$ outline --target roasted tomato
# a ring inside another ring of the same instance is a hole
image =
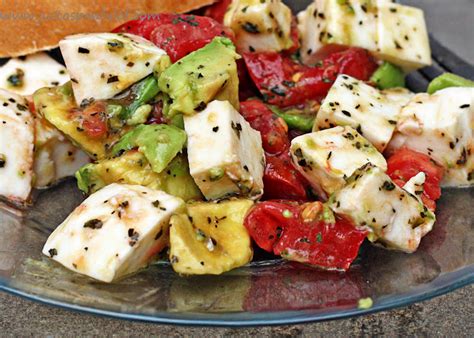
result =
[[[306,180],[295,168],[288,152],[286,152],[279,155],[266,155],[266,165],[263,179],[264,183],[264,199],[285,199],[297,201],[305,201],[308,199],[307,195],[307,191],[310,187],[309,183]]]
[[[368,80],[378,66],[366,50],[358,48],[349,48],[349,49],[331,54],[325,58],[314,67],[304,66],[294,61],[291,57],[272,52],[262,53],[244,53],[244,58],[251,77],[266,102],[282,107],[294,106],[303,103],[307,100],[322,100],[339,74],[346,74],[364,81]]]
[[[223,20],[225,15],[228,8],[232,2],[232,0],[220,0],[214,4],[207,7],[204,12],[204,15],[213,19],[220,23],[223,23]]]
[[[161,13],[146,18],[130,21],[114,29],[113,32],[118,32],[135,34],[143,37],[149,40],[167,52],[173,63],[190,53],[205,46],[216,36],[224,36],[233,38],[233,32],[221,24],[210,18],[201,16]]]
[[[240,112],[253,128],[261,133],[263,149],[269,154],[278,154],[286,151],[289,149],[288,128],[284,120],[273,114],[273,113],[265,104],[258,100],[249,100],[247,101],[241,102],[240,108]]]
[[[106,109],[107,106],[105,102],[101,101],[92,102],[88,107],[83,110],[78,109],[72,111],[72,118],[78,120],[80,123],[81,128],[83,128],[85,133],[92,138],[98,139],[102,138],[106,136],[108,131],[108,126],[107,122]]]
[[[421,197],[426,206],[435,211],[436,205],[435,201],[439,199],[441,195],[441,191],[440,184],[442,180],[444,172],[443,168],[431,159],[428,155],[411,150],[407,148],[401,148],[394,153],[387,161],[388,167],[387,173],[394,181],[397,185],[402,186],[411,178],[420,172],[424,172],[426,176],[426,180],[424,186],[424,191]]]
[[[317,266],[326,269],[347,270],[358,254],[359,248],[367,235],[367,231],[358,229],[349,220],[335,216],[319,202],[300,204],[275,201],[267,201],[257,205],[249,212],[244,223],[250,234],[259,247],[287,259]]]

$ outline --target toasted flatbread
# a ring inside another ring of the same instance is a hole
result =
[[[25,55],[57,47],[59,41],[67,35],[89,32],[106,32],[129,20],[135,19],[141,16],[167,12],[184,13],[211,4],[217,0],[85,0],[30,0],[26,1],[0,1],[0,57],[11,57]]]

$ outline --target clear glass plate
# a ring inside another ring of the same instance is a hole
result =
[[[0,204],[0,289],[38,301],[71,309],[128,319],[174,324],[235,326],[254,325],[289,324],[349,317],[392,308],[428,299],[474,282],[474,189],[445,189],[438,204],[437,221],[434,230],[424,238],[419,250],[413,254],[387,251],[364,244],[357,260],[348,273],[325,272],[302,265],[278,260],[256,251],[259,261],[220,276],[181,277],[174,273],[167,263],[161,262],[140,273],[117,284],[107,285],[70,272],[41,254],[41,249],[49,234],[83,199],[73,180],[68,180],[52,189],[39,193],[34,208],[22,213]],[[451,71],[470,78],[474,76],[473,68],[432,39],[435,67],[408,76],[408,84],[412,90],[424,90],[429,79],[444,71]],[[370,297],[375,301],[371,309],[358,309],[358,299]],[[296,12],[306,7],[309,1],[285,1]]]
[[[117,284],[106,285],[68,271],[41,254],[41,249],[48,235],[83,199],[72,179],[50,190],[39,193],[35,206],[22,214],[4,206],[0,212],[0,288],[25,297],[62,307],[123,318],[175,324],[214,325],[259,325],[296,323],[347,317],[391,308],[427,299],[451,291],[474,281],[474,189],[446,189],[438,207],[438,220],[433,231],[423,239],[420,249],[414,254],[387,251],[364,244],[357,261],[348,273],[324,272],[304,265],[276,260],[257,252],[260,261],[220,276],[181,277],[174,273],[167,263],[161,262],[142,272]],[[372,308],[364,310],[357,307],[358,300],[369,296],[375,301]]]

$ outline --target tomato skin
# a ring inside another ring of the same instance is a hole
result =
[[[444,174],[444,169],[433,161],[428,155],[411,150],[407,148],[401,148],[388,158],[387,162],[388,166],[387,174],[392,178],[397,185],[402,186],[411,178],[420,172],[424,172],[426,174],[426,178],[424,186],[424,191],[421,197],[426,206],[433,210],[435,209],[435,201],[440,198],[441,194],[440,184]]]
[[[241,102],[240,108],[240,112],[245,119],[249,122],[253,129],[255,129],[261,133],[262,141],[262,146],[266,153],[273,154],[278,154],[286,151],[289,149],[290,143],[288,137],[288,128],[285,122],[280,118],[273,114],[273,113],[265,104],[258,100],[249,100],[247,101]]]
[[[274,156],[266,154],[266,165],[263,179],[264,185],[264,199],[284,199],[296,201],[308,201],[307,190],[310,186],[306,180],[295,168],[288,152]]]
[[[141,36],[150,41],[167,52],[173,63],[190,53],[205,46],[216,36],[225,36],[233,39],[233,34],[231,30],[210,18],[201,16],[178,14],[161,13],[152,16],[130,21],[114,29],[112,32],[129,33]]]
[[[91,104],[83,110],[79,110],[79,109],[72,111],[72,119],[75,119],[79,121],[81,128],[83,128],[85,133],[91,138],[95,139],[99,139],[107,136],[108,130],[107,117],[105,112],[106,110],[106,103],[102,101],[96,101]]]
[[[318,217],[304,218],[305,214],[309,208],[319,209],[321,213],[323,207],[321,202],[316,202],[299,205],[276,201],[266,201],[255,206],[247,216],[244,223],[254,241],[263,249],[268,251],[273,250],[274,254],[281,255],[287,259],[310,264],[326,269],[332,269],[347,270],[358,254],[359,248],[367,235],[367,231],[358,229],[347,219],[338,217],[334,224],[325,221]]]
[[[288,56],[273,52],[257,53],[244,53],[243,56],[252,79],[267,102],[282,107],[294,106],[303,103],[308,100],[322,100],[339,74],[346,74],[364,81],[368,80],[377,67],[375,62],[368,52],[360,48],[350,48],[345,50],[331,54],[322,60],[319,66],[312,67],[306,66],[295,62]]]
[[[204,16],[209,17],[213,19],[222,24],[226,12],[228,8],[232,2],[232,0],[220,0],[214,4],[209,6],[205,9]]]

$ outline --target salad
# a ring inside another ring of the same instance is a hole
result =
[[[0,68],[0,125],[0,197],[22,209],[32,204],[31,190],[47,188],[72,175],[86,198],[50,235],[42,253],[71,270],[103,282],[113,282],[137,272],[158,259],[168,259],[175,272],[182,275],[220,274],[252,262],[255,247],[275,256],[327,270],[349,271],[364,240],[389,250],[415,253],[423,237],[435,227],[437,200],[441,197],[441,187],[474,185],[474,82],[448,73],[433,80],[425,93],[414,93],[404,87],[407,73],[431,64],[430,44],[422,10],[384,0],[317,0],[296,15],[281,0],[223,0],[190,14],[154,14],[124,23],[111,32],[75,34],[58,42],[65,67],[44,53],[11,59]]]

